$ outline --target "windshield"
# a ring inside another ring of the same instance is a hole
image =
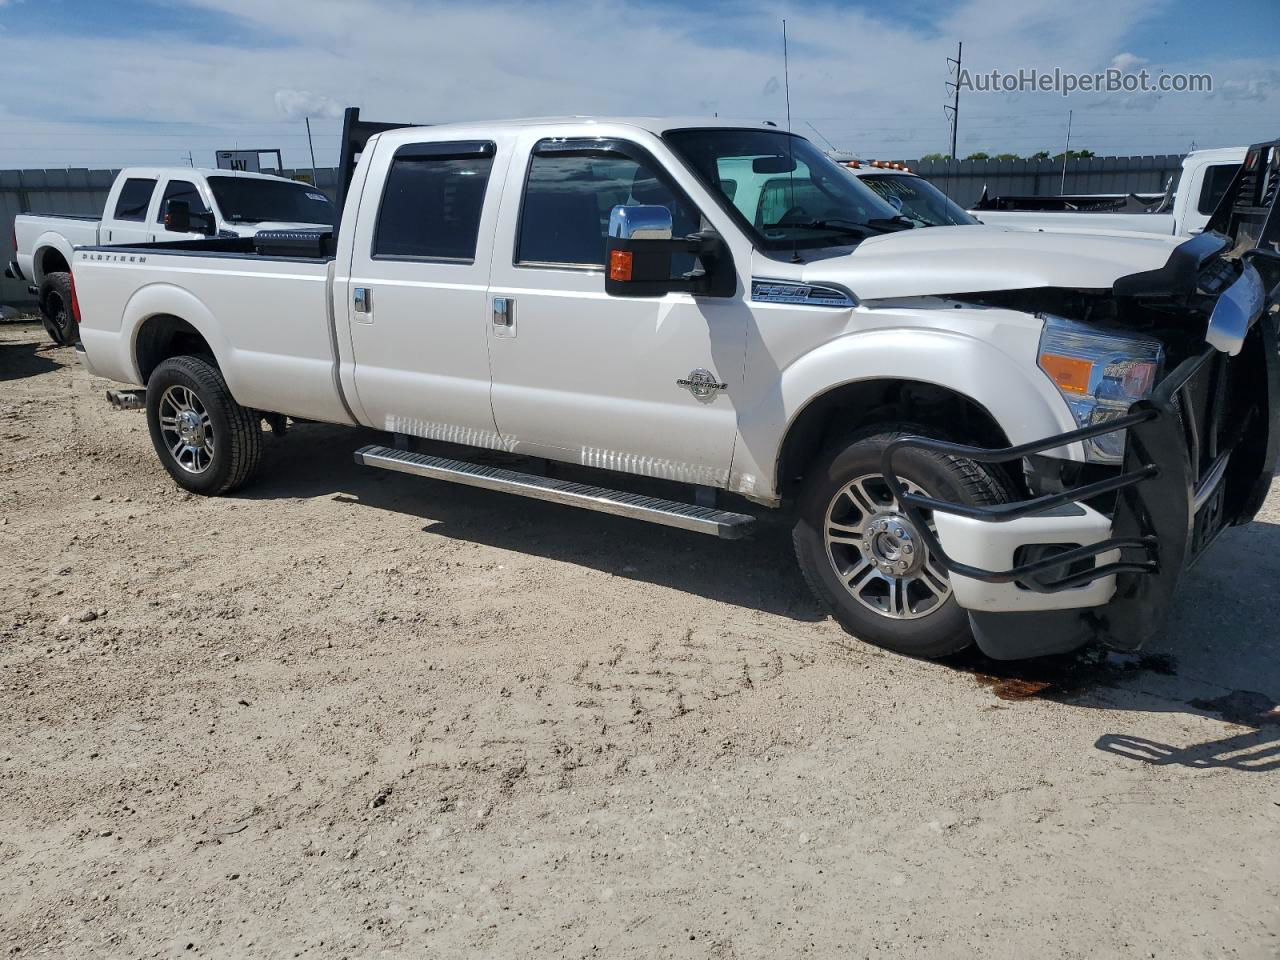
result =
[[[308,185],[272,180],[246,177],[210,176],[207,181],[225,221],[232,223],[280,222],[334,225],[336,219],[334,206],[322,192]]]
[[[930,182],[917,176],[893,174],[863,175],[858,179],[900,210],[899,213],[919,226],[972,225],[980,222],[964,210]]]
[[[664,138],[710,189],[719,194],[723,206],[746,228],[761,251],[783,254],[798,250],[854,245],[866,237],[912,226],[898,216],[897,210],[803,138],[781,131],[718,129],[693,129],[668,132]]]

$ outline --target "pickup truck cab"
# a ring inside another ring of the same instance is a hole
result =
[[[901,216],[909,220],[914,227],[939,226],[975,225],[981,222],[962,208],[928,180],[916,174],[903,163],[894,161],[838,160],[851,173],[896,208]]]
[[[355,450],[357,462],[734,538],[745,534],[754,516],[714,502],[724,492],[792,517],[796,558],[811,588],[853,635],[914,656],[943,656],[974,640],[993,657],[1022,657],[1069,649],[1098,638],[1131,649],[1158,629],[1181,570],[1227,526],[1251,519],[1270,483],[1276,404],[1276,267],[1259,198],[1237,204],[1244,218],[1197,238],[1063,235],[974,226],[910,229],[896,209],[805,140],[770,125],[688,120],[566,118],[383,130],[365,139],[348,116],[344,154],[358,151],[337,234],[277,232],[242,238],[78,249],[72,265],[81,308],[83,360],[95,375],[146,387],[148,425],[159,460],[178,484],[199,494],[225,494],[248,482],[261,461],[263,419],[278,427],[289,417],[385,430],[397,440]],[[442,455],[430,440],[586,467],[600,483],[573,482]],[[1278,175],[1280,152],[1266,145],[1240,195]],[[627,491],[626,474],[665,480],[666,498]]]
[[[1011,227],[1063,231],[1129,231],[1167,235],[1188,236],[1200,233],[1205,227],[1245,156],[1246,147],[1193,151],[1184,158],[1179,178],[1169,184],[1164,195],[1144,196],[1130,194],[1063,196],[983,196],[970,212],[986,224]]]
[[[45,327],[56,343],[72,343],[77,337],[77,322],[70,295],[70,265],[76,246],[125,245],[219,235],[251,236],[259,230],[295,227],[333,227],[337,212],[328,197],[313,187],[280,177],[226,170],[134,167],[121,170],[110,189],[101,218],[20,213],[13,222],[16,259],[7,265],[6,277],[30,281],[30,292],[37,297]],[[170,204],[176,200],[187,212],[179,222],[168,216]]]

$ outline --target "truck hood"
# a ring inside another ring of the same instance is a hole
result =
[[[1033,232],[990,226],[961,225],[914,229],[872,237],[863,241],[852,253],[802,265],[799,280],[806,283],[836,283],[851,290],[860,300],[870,300],[1053,287],[1107,290],[1122,276],[1159,269],[1167,263],[1173,250],[1187,238],[1105,232]],[[784,271],[773,272],[782,280]]]

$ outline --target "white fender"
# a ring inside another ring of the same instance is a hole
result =
[[[139,288],[127,301],[122,313],[118,332],[81,327],[87,351],[94,356],[94,371],[98,376],[142,385],[143,379],[137,364],[137,340],[145,322],[158,315],[170,315],[184,320],[199,332],[210,347],[234,396],[236,391],[232,371],[226,362],[233,353],[225,333],[205,304],[188,291],[170,283],[152,283]]]
[[[32,283],[38,285],[43,281],[45,274],[39,265],[43,258],[40,253],[47,248],[53,248],[61,254],[68,265],[72,263],[74,250],[70,242],[56,231],[47,231],[39,235],[32,248],[33,252],[30,264],[18,264],[31,272],[26,275],[32,277]]]
[[[787,434],[805,409],[819,397],[850,383],[867,380],[901,379],[932,384],[962,394],[987,411],[1013,444],[1021,444],[1077,428],[1071,413],[1053,383],[1036,367],[1033,339],[1030,357],[1016,358],[990,343],[961,332],[924,327],[867,329],[834,339],[795,360],[781,374],[777,391],[741,412],[733,472],[735,489],[765,500],[777,498],[779,460]],[[1082,461],[1083,449],[1077,444],[1067,449],[1046,452]],[[987,326],[975,332],[991,333]]]

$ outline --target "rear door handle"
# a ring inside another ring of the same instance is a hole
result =
[[[371,319],[373,296],[373,292],[371,288],[365,287],[353,287],[353,312],[366,316],[366,323]]]

